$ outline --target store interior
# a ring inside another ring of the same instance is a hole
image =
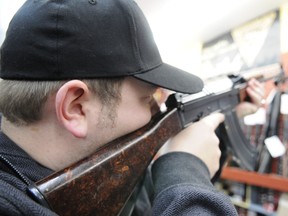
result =
[[[281,72],[281,76],[277,76],[265,81],[265,103],[259,112],[238,121],[246,141],[254,148],[257,154],[253,156],[257,164],[247,168],[241,161],[237,163],[237,157],[230,152],[224,166],[220,177],[215,186],[230,196],[237,209],[240,216],[260,216],[264,215],[279,216],[288,216],[288,210],[288,78],[288,0],[220,0],[216,1],[210,0],[195,1],[191,0],[135,0],[143,10],[151,27],[163,61],[199,76],[207,83],[213,79],[226,77],[231,74],[241,75],[257,71],[261,74],[277,71]],[[5,32],[12,16],[23,3],[23,0],[0,0],[0,45],[5,37]],[[272,151],[265,140],[274,137]]]

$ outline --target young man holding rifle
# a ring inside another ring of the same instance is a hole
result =
[[[53,1],[41,0],[28,0],[15,15],[11,22],[1,49],[0,111],[2,115],[0,141],[0,215],[56,215],[53,211],[38,204],[27,193],[27,187],[54,172],[60,170],[89,155],[110,141],[129,133],[147,124],[152,116],[151,108],[154,104],[153,94],[158,87],[191,94],[201,91],[204,84],[199,78],[162,62],[148,25],[143,14],[134,1],[130,0],[57,0]],[[228,197],[216,190],[210,180],[218,169],[220,156],[219,141],[214,131],[224,119],[223,114],[217,113],[204,118],[185,129],[170,140],[168,153],[160,156],[153,164],[151,171],[153,183],[154,197],[152,201],[152,209],[147,209],[139,214],[165,215],[238,215]],[[252,89],[259,87],[253,84]]]

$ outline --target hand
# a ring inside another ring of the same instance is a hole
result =
[[[260,82],[253,78],[254,79],[249,80],[248,85],[248,86],[246,89],[247,95],[250,97],[251,101],[252,102],[245,101],[240,103],[236,108],[236,112],[238,117],[241,118],[247,115],[249,115],[255,113],[261,106],[265,104],[264,93],[264,87]]]
[[[191,125],[183,130],[174,137],[165,145],[160,154],[177,151],[189,153],[194,155],[201,159],[205,163],[208,168],[210,173],[210,177],[213,177],[216,172],[219,168],[219,161],[221,154],[219,147],[219,140],[215,133],[215,129],[217,128],[220,123],[224,121],[224,115],[220,113],[214,113]]]
[[[165,101],[166,101],[170,94],[172,94],[172,91],[162,88],[158,87],[153,96],[154,100],[153,101],[153,105],[151,102],[151,110],[152,116],[158,112],[159,110],[161,111],[165,111],[166,109]]]

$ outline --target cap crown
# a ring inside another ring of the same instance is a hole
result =
[[[12,20],[8,29],[6,37],[1,49],[1,77],[5,79],[52,80],[80,78],[116,77],[136,74],[147,71],[160,65],[162,61],[149,26],[142,12],[134,1],[130,0],[99,0],[95,1],[83,0],[28,0],[16,14]]]

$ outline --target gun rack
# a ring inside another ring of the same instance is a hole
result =
[[[274,174],[264,174],[255,172],[247,171],[238,168],[230,167],[225,167],[222,172],[221,177],[223,179],[235,181],[250,185],[268,188],[281,191],[284,192],[288,192],[288,179],[284,177]]]

